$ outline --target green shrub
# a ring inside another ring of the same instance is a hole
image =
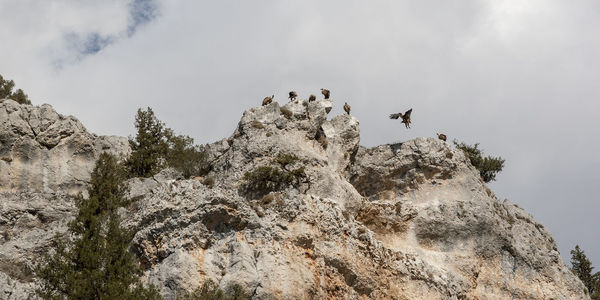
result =
[[[305,170],[303,166],[295,169],[289,170],[287,167],[299,161],[298,157],[293,155],[280,153],[273,159],[269,165],[262,165],[251,171],[245,173],[244,178],[246,181],[246,187],[249,191],[264,194],[274,191],[276,191],[291,185],[298,185],[301,178],[305,177]]]
[[[298,161],[299,159],[297,156],[289,154],[279,153],[276,157],[273,162],[278,163],[281,167],[285,169],[287,166],[292,164]]]
[[[225,293],[223,290],[219,289],[217,285],[211,280],[208,280],[203,283],[203,285],[191,293],[187,293],[179,297],[178,296],[178,300],[241,300],[252,299],[251,295],[244,290],[240,285],[233,285],[231,288],[231,293],[229,294]]]
[[[5,80],[0,74],[0,99],[11,99],[21,104],[32,104],[28,98],[27,94],[25,94],[23,90],[17,88],[16,93],[12,91],[15,85],[14,80]]]
[[[185,178],[189,178],[195,176],[201,176],[206,174],[210,171],[211,167],[207,160],[207,154],[203,147],[194,144],[194,140],[190,136],[174,135],[169,131],[168,138],[167,138],[169,146],[167,153],[166,160],[167,165],[180,171]]]
[[[463,142],[459,143],[455,140],[453,142],[457,148],[463,150],[469,159],[472,164],[475,168],[479,170],[480,175],[484,182],[489,182],[495,180],[496,175],[503,169],[505,160],[500,157],[493,157],[491,156],[483,157],[483,151],[480,149],[478,149],[479,143],[473,145],[469,145]]]

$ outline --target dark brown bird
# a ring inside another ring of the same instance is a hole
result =
[[[445,134],[441,134],[437,133],[436,134],[440,140],[447,141],[447,136]]]
[[[316,101],[316,96],[312,94],[309,96],[309,97],[308,101],[311,102]]]
[[[390,119],[395,119],[402,118],[402,123],[404,123],[406,127],[406,128],[410,128],[411,118],[412,108],[411,108],[403,114],[401,113],[392,114],[388,117],[390,117]]]
[[[271,96],[267,97],[266,96],[263,100],[262,105],[263,106],[267,105],[271,103],[274,97],[274,95]]]
[[[294,101],[297,97],[299,95],[295,92],[297,91],[290,91],[289,93],[289,97],[290,101]]]
[[[325,99],[329,99],[330,95],[330,91],[326,89],[321,88],[321,92],[324,96]]]
[[[345,102],[345,105],[343,106],[344,110],[348,115],[350,114],[351,106],[349,105]]]

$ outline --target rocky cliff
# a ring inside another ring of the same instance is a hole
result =
[[[549,232],[526,212],[508,201],[499,201],[480,179],[478,174],[461,151],[442,141],[424,138],[368,149],[359,145],[359,122],[349,114],[327,119],[333,103],[328,100],[309,102],[300,99],[280,107],[277,102],[246,111],[231,137],[209,145],[209,156],[214,168],[205,178],[182,180],[172,170],[165,170],[153,178],[129,180],[130,196],[136,202],[122,211],[124,225],[136,231],[132,249],[140,258],[145,271],[144,280],[156,284],[166,299],[175,299],[181,291],[194,289],[210,278],[226,290],[234,284],[241,284],[257,299],[589,299],[582,284],[566,267]],[[64,231],[66,222],[75,212],[69,195],[84,188],[96,156],[103,150],[128,155],[126,139],[90,135],[75,118],[59,116],[48,106],[22,106],[5,99],[0,105],[0,156],[7,158],[0,161],[0,233],[0,299],[21,299],[36,286],[30,271],[52,234]],[[290,167],[304,167],[304,176],[294,184],[267,194],[250,191],[243,174],[271,164],[277,154],[290,154],[298,158]]]

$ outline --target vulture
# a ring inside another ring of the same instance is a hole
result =
[[[325,99],[329,99],[330,95],[330,91],[326,89],[321,88],[321,92],[324,96]]]
[[[402,118],[402,123],[404,123],[406,127],[406,128],[410,128],[411,118],[410,120],[412,109],[413,108],[411,108],[403,114],[401,113],[392,114],[388,117],[390,117],[390,119],[395,119]]]
[[[298,95],[297,95],[296,91],[290,91],[289,93],[289,97],[290,101],[294,101]]]
[[[308,101],[311,102],[316,101],[316,96],[312,94],[309,96],[309,97]]]
[[[345,102],[344,108],[343,106],[345,112],[349,115],[350,114],[351,106],[346,103],[348,102]]]
[[[445,141],[447,141],[447,136],[444,134],[442,134],[436,133],[439,139]]]
[[[271,96],[267,97],[266,96],[263,100],[262,105],[263,106],[267,105],[271,103],[274,97],[274,95]]]

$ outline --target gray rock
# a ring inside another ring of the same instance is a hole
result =
[[[232,136],[207,146],[213,169],[207,176],[215,180],[213,187],[203,184],[201,178],[185,180],[172,170],[165,170],[150,179],[129,179],[129,197],[135,201],[130,207],[120,210],[124,226],[136,231],[131,249],[141,259],[145,281],[156,284],[165,299],[175,299],[184,292],[193,290],[210,278],[226,291],[237,283],[258,299],[589,299],[581,282],[571,273],[562,260],[550,233],[523,210],[507,201],[500,202],[485,185],[462,152],[437,139],[418,138],[399,144],[383,145],[369,149],[359,146],[359,122],[351,115],[341,115],[329,120],[327,115],[333,104],[332,99],[313,102],[298,100],[280,106],[277,102],[245,111]],[[35,279],[1,263],[15,261],[31,270],[52,234],[65,231],[65,222],[74,215],[73,206],[66,194],[74,178],[89,178],[90,166],[84,163],[52,186],[61,193],[42,193],[37,180],[20,180],[18,192],[1,194],[0,237],[0,299],[18,298],[35,288]],[[20,167],[26,172],[43,157],[54,157],[53,149],[62,149],[61,155],[72,155],[60,146],[67,145],[79,149],[79,158],[87,162],[101,150],[125,154],[126,140],[91,135],[69,117],[63,122],[49,111],[16,105],[11,101],[0,102],[0,123],[10,134],[0,131],[1,150],[14,160],[31,162]],[[288,168],[304,167],[306,176],[295,185],[284,187],[265,196],[247,193],[244,173],[271,163],[278,153],[294,154],[299,160]],[[50,137],[43,145],[35,138],[46,132],[52,137],[61,137],[57,143]],[[10,168],[9,178],[17,178],[11,163],[0,160],[0,168]],[[71,129],[49,130],[58,122]],[[57,165],[64,166],[65,160],[57,160]]]
[[[74,194],[84,191],[92,169],[99,154],[103,152],[109,152],[124,158],[130,151],[127,139],[122,137],[101,137],[88,133],[83,125],[74,117],[61,115],[55,112],[50,105],[45,104],[41,106],[21,105],[11,99],[0,100],[0,192],[20,192],[24,191],[53,192],[59,191]]]

